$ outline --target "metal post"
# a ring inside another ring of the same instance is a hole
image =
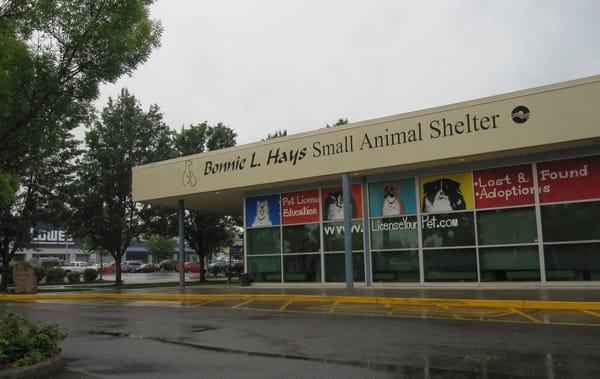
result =
[[[185,250],[184,227],[184,200],[180,199],[178,202],[178,219],[179,241],[179,264],[180,268],[179,283],[179,288],[184,290],[185,284]]]
[[[343,203],[344,219],[344,234],[345,256],[345,266],[346,288],[351,290],[353,287],[353,277],[352,242],[352,229],[351,219],[352,211],[349,173],[343,173],[342,176]]]
[[[372,287],[372,269],[371,264],[372,260],[371,255],[371,226],[369,217],[370,215],[369,205],[368,186],[367,177],[363,175],[362,179],[362,183],[363,191],[362,189],[363,203],[363,221],[364,239],[365,281],[367,287]]]

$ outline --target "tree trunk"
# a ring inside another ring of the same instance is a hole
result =
[[[10,260],[4,259],[4,255],[2,260],[3,264],[2,268],[0,284],[0,291],[2,292],[6,292],[8,283],[7,282],[7,278],[9,270],[9,264]]]
[[[122,273],[121,267],[122,255],[115,254],[113,257],[115,260],[116,269],[115,276],[115,284],[119,286],[123,284],[122,281],[122,277],[121,273]]]

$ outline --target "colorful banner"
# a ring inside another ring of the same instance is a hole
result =
[[[280,199],[279,195],[267,195],[269,196],[264,196],[249,198],[246,199],[246,227],[260,227],[280,225]]]
[[[540,190],[540,200],[542,203],[600,198],[600,156],[589,157],[549,162],[537,163],[538,183]]]
[[[342,188],[340,185],[339,187],[325,188],[322,191],[323,217],[323,221],[338,220],[343,220],[343,195]],[[362,218],[362,188],[360,184],[351,185],[351,198],[352,208],[351,212],[352,218]]]
[[[419,181],[420,187],[421,211],[424,213],[457,211],[469,209],[473,209],[473,184],[471,171],[470,172],[456,173],[421,177]]]
[[[531,165],[521,165],[519,166],[505,167],[493,169],[474,171],[473,176],[476,208],[488,208],[532,204],[535,202],[532,169]]]
[[[281,197],[282,211],[282,220],[283,224],[308,223],[320,221],[320,212],[319,189],[287,193],[283,193]]]
[[[416,206],[415,185],[414,179],[383,181],[369,184],[369,195],[370,217],[395,216],[409,214],[415,214],[417,210]]]

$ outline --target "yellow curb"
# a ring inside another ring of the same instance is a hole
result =
[[[60,300],[110,300],[198,302],[212,300],[218,301],[233,300],[240,301],[259,300],[305,302],[315,302],[364,304],[399,305],[420,305],[458,307],[503,308],[529,309],[568,310],[600,310],[600,302],[562,301],[520,300],[457,299],[427,298],[368,297],[354,296],[299,295],[259,294],[181,294],[173,293],[169,294],[153,293],[53,293],[51,294],[0,294],[0,300],[11,301]]]

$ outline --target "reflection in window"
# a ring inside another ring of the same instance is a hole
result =
[[[423,214],[421,220],[422,230],[423,246],[428,247],[468,246],[475,245],[473,216],[473,212],[462,212],[460,213],[438,214]]]
[[[544,242],[573,241],[593,240],[600,239],[600,222],[597,221],[600,214],[600,201],[590,202],[546,205],[541,207],[541,213]]]
[[[545,259],[546,277],[548,281],[581,281],[600,280],[600,243],[583,243],[579,244],[559,245],[544,245]]]
[[[257,257],[247,257],[248,267],[248,271],[250,280],[256,282],[281,282],[281,260],[280,256],[259,256]]]
[[[283,235],[283,249],[284,253],[313,252],[320,252],[320,241],[319,224],[308,224],[306,225],[302,225],[284,226],[282,231]]]
[[[246,230],[247,240],[248,255],[257,254],[281,254],[281,234],[279,226],[272,228],[266,228],[248,229]]]
[[[345,253],[335,253],[333,254],[325,254],[325,280],[328,282],[345,282]],[[353,253],[353,280],[357,282],[364,282],[364,257],[362,253]]]
[[[479,248],[480,259],[481,279],[482,282],[504,281],[540,281],[540,275],[538,246],[522,246],[518,247]]]
[[[284,273],[284,282],[321,282],[321,266],[320,255],[287,255],[283,257]]]
[[[338,222],[332,223],[328,222],[323,224],[324,244],[324,251],[345,251],[344,240],[344,224]],[[352,221],[352,250],[363,250],[363,232],[362,221]]]
[[[425,281],[468,282],[477,281],[476,262],[476,253],[475,249],[450,249],[446,250],[424,250],[423,254],[424,260]]]
[[[480,245],[508,244],[527,243],[533,243],[537,242],[537,231],[535,210],[532,206],[525,208],[518,208],[500,209],[485,211],[481,211],[477,213],[478,236],[478,241]]]
[[[403,217],[378,219],[371,219],[371,225],[372,249],[376,250],[381,249],[391,249],[414,248],[418,247],[418,242],[417,229],[418,225],[416,216],[407,216]]]
[[[372,252],[373,270],[373,282],[417,282],[420,280],[419,275],[419,256],[418,251],[387,251],[383,252]]]

